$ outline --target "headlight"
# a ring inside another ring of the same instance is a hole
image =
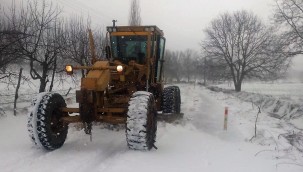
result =
[[[72,75],[73,73],[73,69],[72,65],[66,65],[65,67],[65,71],[66,71],[68,75]]]
[[[117,68],[117,72],[122,72],[123,70],[123,66],[122,65],[118,65]]]

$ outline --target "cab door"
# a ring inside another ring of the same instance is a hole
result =
[[[163,71],[164,56],[165,48],[166,39],[164,37],[160,37],[160,39],[158,41],[158,50],[156,62],[156,82],[160,82],[162,81]]]

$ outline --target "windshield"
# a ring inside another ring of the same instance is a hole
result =
[[[147,36],[143,36],[134,35],[130,36],[111,36],[111,45],[113,54],[113,58],[122,61],[123,63],[127,63],[131,60],[136,60],[138,64],[139,63],[141,64],[145,63],[147,42]]]

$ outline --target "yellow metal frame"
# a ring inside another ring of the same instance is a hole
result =
[[[110,35],[113,36],[125,36],[134,35],[138,35],[142,36],[143,35],[147,35],[145,36],[151,35],[151,32],[134,32],[131,31],[127,32],[111,32]]]

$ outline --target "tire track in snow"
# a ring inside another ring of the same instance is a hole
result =
[[[21,172],[31,171],[29,172],[73,171],[77,172],[84,171],[117,172],[115,171],[136,172],[172,171],[176,172],[191,171],[195,172],[206,171],[212,171],[217,172],[226,170],[233,171],[277,171],[276,166],[278,159],[273,159],[274,153],[255,155],[259,151],[268,148],[258,145],[245,142],[242,137],[240,141],[236,140],[234,136],[241,135],[237,129],[243,129],[239,124],[234,126],[230,124],[227,131],[223,131],[223,114],[225,105],[229,102],[230,110],[230,123],[239,122],[239,120],[233,119],[233,113],[240,115],[244,114],[245,108],[241,110],[241,113],[235,111],[243,107],[238,105],[239,101],[233,101],[225,100],[226,96],[217,93],[213,93],[199,86],[194,87],[190,85],[180,85],[182,96],[182,111],[185,119],[180,121],[181,124],[175,124],[160,123],[158,130],[157,145],[159,149],[146,152],[128,150],[125,139],[125,131],[123,130],[116,132],[94,127],[93,134],[93,142],[89,142],[89,136],[71,126],[66,142],[62,148],[51,152],[47,152],[33,148],[28,136],[26,128],[26,117],[22,116],[14,117],[7,117],[0,121],[0,134],[4,139],[1,144],[0,151],[0,170],[7,172]],[[302,171],[302,169],[290,168],[286,166],[289,171]],[[249,119],[244,119],[250,123]],[[249,112],[246,116],[250,116]],[[280,162],[284,162],[284,158]]]
[[[33,146],[28,136],[26,128],[26,116],[19,117],[21,116],[2,120],[0,124],[4,122],[15,123],[19,126],[22,126],[11,132],[12,136],[7,138],[4,144],[5,150],[1,151],[0,159],[1,157],[0,167],[1,171],[8,171],[19,172],[29,171],[33,172],[50,171],[72,171],[76,172],[87,171],[96,171],[100,166],[106,167],[106,162],[111,160],[128,150],[126,143],[124,130],[118,131],[110,131],[106,129],[101,129],[95,125],[93,132],[93,142],[89,142],[89,135],[84,134],[83,130],[77,132],[75,128],[70,128],[67,140],[63,147],[57,150],[49,152],[42,149],[37,149],[37,147]],[[3,135],[3,130],[0,134]],[[11,124],[4,124],[8,126]],[[22,125],[24,121],[24,127]]]
[[[189,122],[195,126],[199,130],[208,134],[213,135],[225,140],[236,139],[242,139],[243,141],[242,135],[237,128],[232,125],[235,119],[234,120],[233,112],[232,108],[229,109],[228,130],[226,131],[223,130],[224,118],[224,110],[226,106],[230,106],[223,101],[217,98],[216,95],[218,93],[213,93],[204,87],[199,85],[194,86],[194,85],[189,86],[188,84],[180,84],[181,93],[182,98],[181,110],[184,114],[184,118],[189,119]]]

